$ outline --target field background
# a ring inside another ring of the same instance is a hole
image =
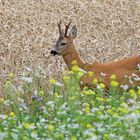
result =
[[[78,35],[75,40],[76,48],[79,54],[84,61],[91,62],[97,61],[102,62],[108,62],[128,57],[136,54],[140,54],[140,0],[65,0],[18,0],[0,0],[0,88],[2,87],[7,77],[7,74],[11,72],[15,74],[15,82],[18,86],[21,82],[21,78],[28,70],[35,71],[40,70],[40,78],[45,87],[49,87],[48,82],[50,78],[59,78],[62,74],[62,70],[66,69],[66,65],[63,61],[62,57],[53,57],[50,55],[50,51],[54,46],[58,36],[57,22],[61,19],[65,23],[69,22],[70,19],[72,19],[72,24],[77,26],[78,30]]]

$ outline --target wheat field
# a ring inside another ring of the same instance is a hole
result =
[[[46,88],[49,87],[49,79],[53,78],[57,79],[60,78],[64,69],[67,69],[62,57],[58,56],[54,57],[50,55],[50,51],[54,46],[58,36],[57,22],[61,19],[65,23],[69,22],[70,18],[72,21],[72,25],[76,25],[78,29],[78,35],[75,41],[76,48],[79,54],[84,61],[91,63],[95,61],[104,62],[108,62],[128,57],[136,54],[140,54],[140,0],[65,0],[67,1],[61,0],[0,0],[0,88],[2,88],[9,72],[16,74],[14,79],[17,86],[21,83],[21,77],[28,71],[39,71],[39,75],[42,82]]]

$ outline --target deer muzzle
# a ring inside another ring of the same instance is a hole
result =
[[[50,53],[54,56],[58,54],[55,50],[51,50]]]

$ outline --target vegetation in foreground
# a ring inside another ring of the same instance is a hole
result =
[[[44,139],[53,140],[63,140],[61,139],[70,140],[115,140],[140,140],[140,134],[139,132],[140,128],[140,87],[131,87],[131,88],[126,85],[121,85],[116,81],[117,77],[113,74],[110,78],[110,84],[109,95],[105,97],[105,86],[102,82],[95,78],[92,84],[96,87],[92,89],[88,89],[86,86],[82,91],[79,87],[79,80],[83,73],[75,64],[72,70],[69,74],[64,73],[63,79],[59,81],[52,79],[50,81],[51,86],[50,91],[45,91],[41,84],[38,74],[32,73],[30,70],[22,79],[23,83],[21,88],[17,88],[14,84],[14,74],[9,74],[8,78],[5,84],[5,96],[0,98],[0,140],[46,140]],[[92,72],[88,72],[89,77],[95,74]]]

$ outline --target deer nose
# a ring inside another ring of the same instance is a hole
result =
[[[51,50],[50,53],[54,56],[58,54],[55,50]]]

